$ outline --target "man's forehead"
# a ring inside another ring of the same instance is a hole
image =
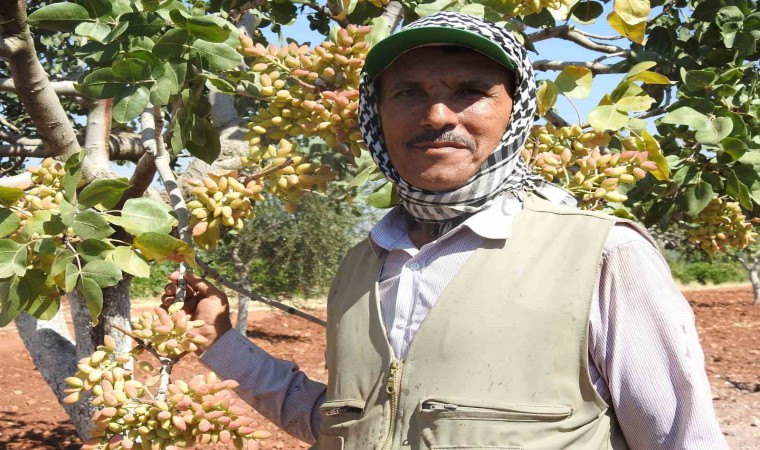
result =
[[[512,71],[497,61],[475,50],[462,46],[446,44],[447,45],[428,45],[413,48],[401,55],[387,68],[379,74],[376,84],[386,84],[392,79],[394,84],[409,81],[416,81],[418,77],[450,75],[458,81],[475,83],[487,79],[497,77],[512,80]]]

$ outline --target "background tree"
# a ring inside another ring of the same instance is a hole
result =
[[[64,379],[77,371],[76,362],[113,334],[117,350],[131,346],[118,328],[129,330],[129,279],[149,273],[149,262],[168,259],[195,262],[191,243],[210,249],[231,229],[243,229],[257,202],[274,195],[292,212],[308,191],[325,190],[335,179],[347,181],[333,196],[349,201],[361,186],[380,178],[360,140],[356,120],[358,75],[369,47],[401,23],[442,10],[457,10],[496,21],[521,36],[528,48],[550,39],[596,53],[596,57],[574,62],[534,58],[539,80],[539,114],[546,122],[536,127],[524,154],[536,171],[575,194],[584,208],[603,209],[664,228],[680,222],[691,228],[691,240],[709,253],[748,245],[756,237],[748,220],[757,216],[760,197],[758,111],[758,5],[752,0],[632,0],[608,2],[565,0],[489,0],[274,2],[225,0],[212,2],[97,0],[30,4],[21,0],[5,3],[0,24],[1,91],[4,97],[0,155],[10,158],[53,157],[67,165],[48,160],[38,169],[2,179],[0,191],[0,324],[14,320],[35,363],[59,398],[63,398]],[[596,75],[621,74],[620,82],[580,124],[560,116],[554,106],[558,97],[581,98],[589,94]],[[284,36],[301,11],[314,29],[329,39],[314,48],[293,43],[265,46],[264,29]],[[92,411],[85,400],[66,407],[81,436],[86,436]],[[158,171],[172,209],[143,197]],[[70,336],[58,308],[61,292],[69,293],[77,339]],[[387,206],[395,200],[390,184],[378,184],[368,199],[373,206]],[[586,22],[605,19],[620,36],[601,36],[583,30]],[[128,180],[111,169],[113,161],[136,161]],[[177,158],[193,156],[176,179]],[[301,146],[305,139],[322,145]]]

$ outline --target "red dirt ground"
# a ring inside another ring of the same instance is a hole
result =
[[[684,292],[696,312],[698,328],[705,354],[708,374],[711,381],[716,410],[721,426],[732,449],[743,450],[760,449],[760,310],[760,306],[750,306],[751,292],[748,287],[738,287]],[[0,429],[0,450],[71,450],[79,448],[80,442],[74,435],[74,429],[66,420],[66,415],[34,367],[14,328],[10,325],[0,330]],[[299,319],[270,312],[259,312],[252,315],[249,324],[249,336],[265,349],[278,357],[296,361],[312,378],[323,381],[327,378],[323,365],[324,332],[321,328]],[[261,442],[260,449],[306,449],[308,446],[278,430],[261,417],[258,426],[272,432],[272,437]],[[175,368],[175,374],[185,378],[204,370],[195,357],[190,357]]]

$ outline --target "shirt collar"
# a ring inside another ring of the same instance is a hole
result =
[[[439,240],[448,239],[466,227],[476,234],[485,239],[508,239],[512,234],[512,222],[515,215],[522,210],[523,202],[518,198],[509,193],[492,200],[491,205],[476,213],[443,236]],[[399,207],[395,207],[382,218],[371,230],[369,236],[370,243],[378,258],[390,250],[407,248],[411,243],[408,237],[408,231],[413,219]]]

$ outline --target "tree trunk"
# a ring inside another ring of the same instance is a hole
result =
[[[76,349],[70,335],[61,308],[54,318],[48,321],[39,320],[25,313],[21,314],[15,321],[19,334],[37,369],[53,391],[60,403],[65,396],[63,390],[68,387],[64,380],[76,372],[78,359]],[[86,438],[91,425],[90,419],[94,411],[89,405],[90,398],[86,397],[74,404],[61,404],[69,416],[80,438]]]
[[[236,326],[236,328],[241,334],[246,335],[248,318],[248,307],[251,299],[248,296],[238,293],[238,316]],[[241,286],[250,291],[251,290],[250,281],[246,264],[244,262],[240,257],[239,252],[239,247],[236,246],[233,250],[232,257],[238,276],[238,281]]]
[[[53,391],[60,403],[65,396],[63,391],[67,386],[64,380],[78,371],[76,365],[79,360],[92,354],[97,346],[102,344],[106,334],[111,335],[117,341],[117,351],[127,352],[132,346],[131,340],[114,328],[114,324],[130,329],[130,309],[129,288],[132,278],[128,276],[116,285],[103,290],[104,298],[104,307],[97,326],[92,326],[90,315],[84,299],[77,290],[67,295],[70,304],[76,339],[76,343],[72,340],[60,310],[52,321],[41,321],[23,313],[16,321],[19,333],[37,368]],[[74,405],[62,405],[75,426],[80,439],[86,439],[91,425],[91,419],[94,409],[89,406],[92,397],[87,395]]]
[[[760,278],[758,275],[758,268],[756,263],[749,269],[750,275],[750,279],[753,289],[754,297],[752,305],[760,305]]]

